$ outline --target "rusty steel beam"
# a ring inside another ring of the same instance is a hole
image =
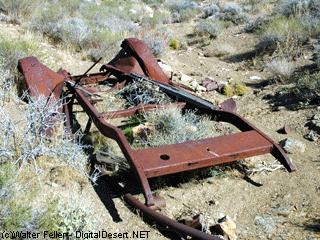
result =
[[[168,108],[168,105],[148,104],[146,105],[142,105],[135,107],[133,107],[126,109],[116,111],[112,111],[104,113],[102,113],[103,117],[107,119],[111,119],[123,117],[128,117],[137,114],[152,110],[159,109],[163,109]],[[186,103],[182,102],[181,103],[171,104],[170,107],[176,107],[181,108],[185,107]]]

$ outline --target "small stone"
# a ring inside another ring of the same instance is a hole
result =
[[[291,132],[291,128],[289,126],[285,125],[283,127],[277,130],[278,133],[283,134],[287,134]]]
[[[232,240],[236,240],[237,239],[236,230],[236,224],[232,219],[231,217],[227,216],[224,217],[218,220],[218,224],[214,225],[210,230],[219,234],[219,235],[223,235],[226,239]]]
[[[190,227],[198,229],[202,229],[203,226],[202,225],[201,220],[202,216],[203,215],[199,214],[192,217],[188,216],[181,218],[183,219],[178,220],[178,222],[182,223]]]
[[[207,77],[204,81],[203,79],[202,85],[207,89],[205,90],[210,91],[217,90],[219,86],[218,82],[212,79],[208,78]]]
[[[168,77],[170,78],[173,72],[173,70],[171,66],[167,64],[160,61],[161,62],[158,62],[159,65],[164,72],[167,76]]]
[[[155,132],[155,126],[153,124],[146,122],[146,123],[138,125],[138,126],[132,128],[132,133],[134,138],[145,138],[152,133]]]
[[[320,133],[320,120],[314,120],[316,119],[312,120],[309,122],[310,128],[311,128],[316,131]]]
[[[285,139],[280,141],[280,146],[288,153],[304,153],[306,149],[306,147],[304,143],[300,141],[291,138],[287,138]]]
[[[199,84],[197,81],[193,81],[189,84],[192,89],[196,90],[198,88]]]
[[[274,219],[270,216],[268,215],[265,215],[261,216],[256,216],[254,221],[255,225],[259,225],[265,233],[270,234],[271,234],[275,231],[276,227],[276,223]]]
[[[312,129],[309,133],[304,136],[305,139],[312,141],[317,141],[319,138],[318,134],[314,131]]]
[[[251,75],[250,80],[261,80],[262,78],[258,76],[252,76]]]
[[[272,212],[278,215],[278,216],[287,217],[289,216],[293,209],[293,207],[289,206],[283,207],[280,206],[272,208]]]
[[[180,80],[182,82],[186,83],[190,83],[192,81],[192,77],[188,76],[189,75],[182,74]]]
[[[235,112],[237,111],[237,107],[236,103],[233,98],[230,98],[226,100],[219,105],[221,108],[222,109],[226,111]]]
[[[320,120],[320,113],[318,113],[316,114],[312,117],[312,120]]]
[[[196,89],[196,91],[202,92],[206,92],[207,90],[205,87],[198,85]]]
[[[286,109],[286,107],[284,106],[277,106],[276,109],[278,111],[282,111]]]

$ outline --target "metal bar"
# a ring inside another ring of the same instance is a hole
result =
[[[153,220],[157,223],[161,225],[166,226],[175,231],[176,232],[183,234],[184,236],[188,236],[192,237],[196,239],[207,240],[221,240],[221,238],[216,236],[210,235],[198,230],[193,228],[177,222],[157,212],[146,206],[133,196],[128,193],[124,195],[124,198],[128,204],[132,205],[136,208],[140,210],[143,214]]]
[[[156,109],[164,109],[170,107],[176,107],[183,108],[186,104],[182,102],[180,103],[167,105],[151,104],[143,105],[126,109],[116,111],[112,111],[104,113],[101,113],[105,119],[111,119],[123,117],[128,117],[139,113],[148,111]]]

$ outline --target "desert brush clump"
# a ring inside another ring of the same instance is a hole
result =
[[[202,36],[208,36],[211,38],[217,38],[221,33],[225,27],[224,22],[219,20],[213,19],[204,19],[206,20],[202,20],[196,25],[194,30],[195,34]]]
[[[127,106],[136,106],[140,104],[164,104],[172,102],[172,99],[167,95],[161,91],[156,86],[151,83],[148,83],[142,80],[136,80],[125,86],[124,88],[119,91],[117,95],[123,98],[127,101]]]
[[[259,16],[256,18],[248,21],[248,22],[245,26],[243,30],[248,33],[252,33],[260,31],[270,20],[268,17],[264,16]]]
[[[319,1],[315,0],[282,0],[276,9],[277,12],[283,15],[288,17],[294,15],[303,15],[310,14],[314,15],[314,14],[318,15],[320,10],[320,5]]]
[[[83,151],[85,147],[78,140],[76,135],[74,139],[66,133],[63,128],[64,115],[60,112],[61,106],[61,101],[49,101],[41,96],[37,99],[32,99],[24,94],[24,98],[29,104],[24,103],[15,93],[15,88],[11,85],[6,94],[7,99],[0,106],[0,184],[0,228],[5,231],[54,231],[90,230],[95,229],[91,208],[84,208],[85,204],[77,204],[82,197],[74,193],[70,195],[75,199],[70,203],[64,203],[70,196],[64,194],[56,199],[51,192],[51,181],[48,177],[54,168],[65,168],[69,175],[74,176],[73,180],[80,179],[84,182],[89,182],[88,178],[96,181],[97,173],[90,174],[87,165],[87,157]],[[7,75],[4,80],[12,78],[12,73],[7,70]],[[7,89],[0,87],[0,97],[5,94],[1,93]],[[2,64],[0,72],[4,72]]]
[[[19,59],[26,56],[26,55],[36,51],[37,45],[31,41],[29,41],[25,39],[10,39],[4,36],[0,33],[0,59],[2,59],[3,64],[3,68],[13,73],[15,72],[16,73],[17,64]]]
[[[39,157],[47,157],[57,164],[64,166],[70,167],[84,176],[88,178],[87,162],[87,158],[82,151],[84,147],[74,138],[69,137],[63,130],[60,135],[54,134],[50,136],[49,132],[59,127],[64,120],[64,116],[60,111],[62,104],[60,101],[54,102],[48,102],[45,97],[40,97],[35,100],[29,98],[28,105],[15,103],[20,113],[20,118],[15,119],[12,112],[8,111],[5,107],[0,107],[0,112],[1,118],[0,123],[1,127],[0,154],[0,162],[13,162],[22,167],[32,163],[36,171],[41,172],[41,168],[38,161]]]
[[[244,84],[240,83],[236,83],[234,84],[225,84],[222,89],[222,94],[223,94],[228,97],[231,97],[236,95],[238,96],[242,96],[248,93],[249,91],[248,87]]]
[[[221,134],[225,129],[219,125],[219,123],[210,120],[209,116],[201,116],[197,115],[195,111],[189,110],[183,113],[182,110],[174,106],[164,109],[158,109],[154,111],[147,112],[143,114],[143,121],[150,125],[154,126],[154,131],[152,131],[144,137],[134,139],[133,144],[135,148],[147,147],[150,146],[154,147],[169,144],[181,143],[182,142],[216,136]]]
[[[243,9],[240,5],[234,2],[227,2],[227,3],[223,5],[221,9],[221,13],[219,14],[219,18],[224,21],[229,21],[235,24],[239,24],[247,22],[247,20],[248,18]]]
[[[33,170],[27,167],[19,171],[18,165],[11,163],[0,164],[0,203],[2,207],[0,210],[0,226],[3,231],[56,231],[73,233],[82,230],[87,231],[97,229],[98,220],[92,215],[92,211],[89,200],[83,200],[86,199],[74,190],[67,199],[66,197],[68,194],[59,197],[57,193],[52,193],[49,188],[47,190],[40,182],[40,178],[43,182],[44,177],[35,177]]]
[[[143,40],[148,47],[152,50],[153,54],[157,57],[161,56],[165,51],[167,48],[169,42],[170,36],[170,34],[164,29],[158,29],[158,31],[150,31],[144,30],[140,32],[141,39]]]
[[[23,0],[1,0],[0,3],[0,13],[2,12],[6,14],[7,16],[6,21],[10,23],[19,24],[24,20],[30,17],[34,8],[36,7],[39,2],[38,0],[31,0],[27,1]]]
[[[314,49],[313,58],[313,59],[317,65],[319,69],[320,67],[320,44],[317,44]]]
[[[300,52],[301,45],[305,43],[308,39],[308,32],[306,28],[305,28],[300,20],[296,18],[276,17],[267,23],[267,25],[262,29],[261,34],[259,46],[258,48],[261,50],[266,50],[277,51],[280,53],[289,57],[298,55]]]
[[[217,4],[213,3],[212,3],[207,6],[206,6],[202,9],[203,13],[203,18],[207,18],[215,15],[219,13],[221,9],[220,8]]]
[[[302,75],[295,80],[295,84],[294,91],[301,100],[308,102],[319,102],[320,98],[320,72],[315,72],[317,73],[309,74],[311,73],[306,73]]]
[[[34,12],[31,21],[25,24],[33,31],[39,32],[50,38],[56,42],[80,52],[84,52],[86,56],[94,60],[100,57],[110,57],[115,54],[120,43],[125,38],[131,36],[140,36],[140,32],[147,28],[154,27],[167,21],[168,12],[165,11],[154,13],[154,10],[143,2],[125,1],[121,1],[126,4],[119,4],[119,1],[103,1],[99,6],[95,2],[87,1],[79,1],[71,6],[68,2],[59,1],[55,3],[47,2],[42,2],[41,7]],[[156,30],[151,36],[149,33],[145,40],[155,49],[155,53],[159,54],[164,50],[163,46],[167,45]]]
[[[180,41],[177,39],[171,39],[169,42],[169,44],[170,48],[174,50],[178,50],[181,49],[182,46],[181,41]]]
[[[275,80],[281,82],[281,83],[285,83],[288,82],[288,81],[294,72],[295,70],[295,64],[291,61],[285,58],[280,58],[278,59],[274,59],[270,62],[266,64],[266,68],[267,70]]]
[[[199,12],[199,7],[198,3],[194,1],[180,0],[176,1],[172,0],[168,0],[165,4],[166,4],[172,13],[172,21],[175,22],[182,22],[187,21],[196,16]]]

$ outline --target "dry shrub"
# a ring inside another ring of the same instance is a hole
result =
[[[146,112],[143,116],[143,120],[150,124],[154,126],[155,131],[147,135],[146,138],[135,139],[134,144],[135,147],[145,147],[150,146],[154,147],[163,145],[179,143],[192,140],[196,140],[211,137],[217,136],[221,134],[225,134],[231,130],[227,128],[221,123],[211,121],[209,117],[197,115],[195,111],[187,111],[183,114],[181,109],[172,106],[165,109],[158,109],[154,111]]]
[[[288,82],[288,81],[294,72],[295,68],[295,64],[287,59],[285,58],[278,58],[280,59],[275,59],[270,62],[271,63],[266,64],[266,67],[267,71],[271,73],[274,78],[282,83],[284,83]]]

